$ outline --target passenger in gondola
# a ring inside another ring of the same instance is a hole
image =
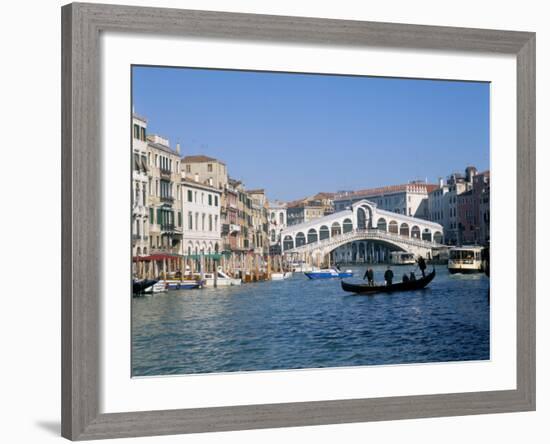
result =
[[[340,268],[339,264],[336,262],[335,265],[334,264],[336,270],[340,272],[341,271]]]
[[[418,260],[417,260],[419,268],[421,272],[423,277],[425,277],[425,271],[427,267],[426,263],[423,257],[421,256],[419,256]]]
[[[416,277],[414,271],[411,271],[410,273],[409,280],[411,281],[415,281],[416,279]]]
[[[386,271],[384,274],[384,279],[386,280],[386,284],[387,286],[391,286],[392,285],[392,281],[394,276],[393,271],[392,271],[390,266],[388,266]]]
[[[402,282],[405,283],[409,282],[409,276],[405,273],[404,275],[403,273]]]

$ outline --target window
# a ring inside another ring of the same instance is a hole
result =
[[[193,216],[192,212],[188,212],[188,226],[189,230],[192,230],[193,228]]]
[[[186,167],[185,171],[187,172],[185,173],[191,173],[191,165],[187,164]]]
[[[209,231],[213,231],[213,219],[211,213],[209,216]]]
[[[153,208],[149,208],[149,213],[150,223],[153,224],[154,224],[154,210]]]
[[[212,204],[212,196],[210,193],[208,196],[208,205],[211,206]]]
[[[213,165],[211,164],[207,164],[207,170],[208,172],[212,172],[213,170]]]
[[[146,141],[146,129],[143,127],[141,127],[141,139],[142,141]]]
[[[178,226],[180,226],[181,228],[182,224],[182,213],[180,212],[178,212]]]
[[[217,208],[218,204],[218,198],[217,194],[214,198],[215,205]]]
[[[202,221],[201,228],[203,232],[205,229],[205,221],[206,217],[205,213],[202,213],[202,218],[201,223]]]
[[[187,200],[188,202],[192,202],[194,200],[192,199],[193,195],[192,190],[187,190]]]
[[[139,139],[140,135],[140,129],[139,125],[135,124],[133,126],[134,131],[134,135],[133,133],[134,138]]]

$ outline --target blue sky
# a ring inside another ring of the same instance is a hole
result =
[[[463,171],[466,165],[473,165],[482,170],[489,168],[489,103],[490,87],[489,83],[276,73],[155,67],[133,67],[133,105],[136,112],[148,119],[148,131],[168,138],[173,148],[179,141],[183,155],[204,154],[221,159],[227,164],[230,176],[244,181],[247,188],[265,188],[270,199],[291,200],[324,191],[350,190],[404,183],[418,178],[433,183],[455,171]]]

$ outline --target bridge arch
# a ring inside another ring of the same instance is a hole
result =
[[[353,223],[351,219],[349,218],[347,218],[343,220],[343,233],[347,233],[353,231]]]
[[[331,226],[331,237],[333,237],[342,234],[342,231],[341,226],[339,222],[334,222]]]
[[[397,234],[399,230],[398,229],[398,224],[395,220],[391,220],[389,223],[388,228],[389,233],[392,233]]]
[[[377,226],[378,230],[385,231],[387,231],[387,222],[385,218],[382,217],[377,220]]]
[[[316,229],[312,228],[308,230],[307,239],[307,243],[313,243],[318,241],[318,234]]]
[[[405,222],[400,225],[399,234],[402,236],[408,237],[410,236],[409,225]]]
[[[295,237],[295,241],[296,247],[299,247],[305,245],[306,241],[306,238],[303,232],[298,232]]]
[[[416,239],[420,239],[420,235],[421,233],[420,228],[416,225],[414,225],[411,230],[411,237]]]
[[[433,240],[434,242],[439,243],[441,244],[443,241],[443,236],[441,232],[440,231],[436,231],[435,233],[434,231]]]
[[[330,236],[330,231],[327,225],[322,225],[319,230],[319,239],[321,240],[328,239]]]
[[[422,240],[428,241],[431,242],[432,240],[432,232],[429,228],[425,228],[422,232]]]
[[[287,235],[284,237],[283,244],[283,249],[286,250],[293,249],[294,247],[294,240],[291,235]]]

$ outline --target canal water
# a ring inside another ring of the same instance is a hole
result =
[[[354,295],[341,290],[340,280],[308,280],[301,272],[284,281],[262,282],[227,288],[173,291],[152,296],[132,298],[132,371],[134,376],[141,376],[349,366],[482,360],[490,359],[490,313],[488,296],[489,280],[485,275],[450,275],[445,266],[436,266],[437,275],[428,288],[420,291],[369,296]],[[396,280],[414,267],[397,265],[394,269]],[[382,281],[385,266],[373,266],[376,281]],[[345,267],[354,269],[355,275],[350,281],[360,281],[365,267]]]

